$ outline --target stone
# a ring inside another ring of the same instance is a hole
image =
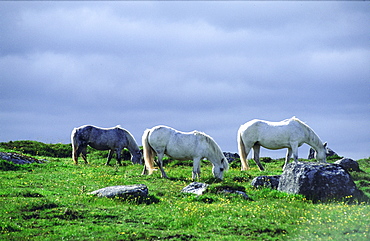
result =
[[[294,194],[302,194],[308,199],[315,201],[313,202],[321,201],[340,200],[344,198],[350,198],[358,195],[359,191],[356,186],[349,173],[339,165],[336,164],[322,163],[300,162],[289,163],[281,176],[279,181],[278,190],[281,191]]]
[[[110,198],[117,197],[131,197],[129,196],[138,197],[144,197],[148,196],[148,189],[146,185],[142,184],[138,184],[134,185],[122,185],[106,187],[92,192],[90,194],[99,196],[100,197],[106,197]]]
[[[358,162],[353,160],[349,158],[343,158],[333,163],[340,165],[346,170],[350,172],[351,171],[361,172]]]
[[[256,188],[263,187],[268,187],[273,189],[277,189],[279,184],[279,182],[281,175],[276,175],[274,176],[260,176],[256,177],[252,180],[251,185]]]
[[[237,190],[223,189],[225,190],[219,191],[219,193],[228,194],[236,194],[240,195],[246,200],[250,200],[250,198],[245,192]]]
[[[209,185],[205,183],[196,182],[192,182],[187,186],[183,188],[181,192],[186,193],[190,193],[200,195],[202,195],[204,191],[205,192]]]
[[[241,159],[240,158],[239,154],[235,153],[227,152],[223,152],[224,155],[228,161],[230,163],[237,160],[237,159]]]
[[[251,199],[245,192],[245,187],[241,186],[233,185],[220,185],[222,186],[217,186],[213,188],[214,189],[210,191],[213,193],[228,195],[231,194],[235,194],[239,195],[246,200],[251,200]]]
[[[12,153],[0,152],[0,159],[6,160],[7,161],[12,162],[15,164],[24,164],[39,163],[43,163],[47,160],[40,160],[24,155],[16,153]]]

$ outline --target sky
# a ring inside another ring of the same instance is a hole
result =
[[[237,152],[236,132],[241,125],[253,119],[279,121],[295,116],[309,125],[328,146],[340,155],[354,159],[370,157],[370,3],[361,1],[352,2],[270,1],[201,2],[195,1],[154,1],[134,2],[130,1],[106,2],[92,1],[64,2],[18,2],[0,1],[0,142],[19,140],[34,140],[46,143],[70,143],[70,135],[73,128],[88,124],[104,127],[120,125],[132,133],[140,146],[143,130],[162,124],[183,131],[201,130],[214,138],[223,151]],[[261,155],[276,158],[284,157],[286,150],[274,151],[261,148]],[[307,158],[309,146],[304,144],[299,150],[299,158]]]

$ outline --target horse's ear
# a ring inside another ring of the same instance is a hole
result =
[[[326,141],[323,145],[325,149],[327,147],[327,143]]]

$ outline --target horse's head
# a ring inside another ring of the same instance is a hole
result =
[[[131,161],[134,164],[142,164],[142,151],[140,150],[137,151],[130,154],[132,154]]]
[[[323,150],[320,150],[316,151],[315,157],[317,161],[322,162],[326,162],[327,152],[327,143],[325,143],[321,146],[324,148],[320,148]]]
[[[214,177],[218,178],[222,180],[223,178],[224,172],[227,171],[228,167],[228,163],[226,159],[224,158],[222,158],[221,161],[221,165],[214,165],[212,170]]]

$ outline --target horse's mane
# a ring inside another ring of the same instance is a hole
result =
[[[138,149],[138,147],[135,139],[133,135],[127,130],[123,128],[119,125],[118,124],[115,128],[115,129],[119,129],[127,135],[125,135],[127,142],[128,140],[128,143],[131,148]]]
[[[309,135],[311,140],[313,141],[316,146],[322,146],[323,144],[319,137],[314,131],[311,127],[310,127],[304,122],[300,120],[294,116],[294,117],[291,118],[291,120],[295,121],[301,125],[307,131]]]
[[[217,154],[218,155],[222,156],[223,154],[220,147],[219,146],[214,140],[211,136],[208,135],[203,132],[198,131],[194,131],[194,133],[195,135],[200,137],[206,141],[209,145],[212,150],[212,152]]]

